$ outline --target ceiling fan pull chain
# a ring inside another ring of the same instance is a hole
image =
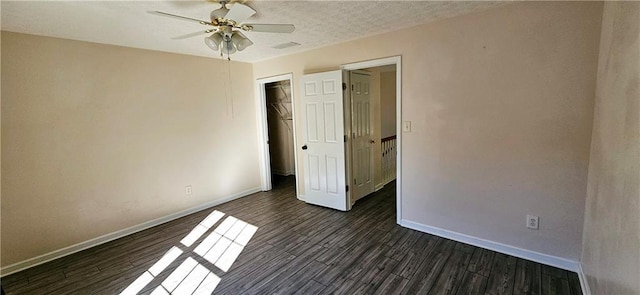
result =
[[[233,120],[234,116],[234,110],[233,101],[234,103],[233,94],[231,74],[231,65],[230,58],[228,58],[227,64],[228,72],[227,70],[228,75],[229,87],[228,91],[229,89],[230,104],[228,99],[228,109],[230,109],[231,117]]]

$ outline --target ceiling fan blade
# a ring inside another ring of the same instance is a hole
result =
[[[194,32],[194,33],[187,34],[179,36],[173,37],[171,39],[177,40],[189,38],[205,34],[211,33],[216,31],[216,29],[210,29],[210,30]]]
[[[226,13],[225,19],[229,19],[234,21],[239,24],[243,23],[243,22],[256,13],[257,12],[250,7],[240,3],[235,3],[231,8],[227,14]]]
[[[281,33],[291,33],[295,30],[295,26],[292,24],[243,24],[243,30],[246,26],[247,27],[251,29],[245,29],[248,31],[258,32]]]
[[[148,13],[161,16],[169,17],[177,19],[190,21],[199,23],[203,25],[209,25],[213,26],[213,24],[209,22],[197,19],[187,17],[171,14],[158,11],[147,11]]]

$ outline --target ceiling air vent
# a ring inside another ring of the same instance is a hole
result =
[[[289,43],[285,43],[274,46],[271,48],[279,49],[283,49],[287,48],[301,45],[301,44],[294,42],[287,42]]]

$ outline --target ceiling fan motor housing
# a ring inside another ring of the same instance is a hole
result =
[[[218,31],[223,35],[225,41],[229,41],[231,38],[233,34],[233,27],[231,26],[220,26]]]

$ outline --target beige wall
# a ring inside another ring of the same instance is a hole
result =
[[[381,73],[380,79],[381,83],[380,88],[381,93],[380,97],[381,101],[380,100],[381,127],[381,138],[385,138],[391,136],[396,135],[396,88],[396,71],[387,71]]]
[[[227,106],[224,88],[226,61],[28,35],[2,32],[2,217],[2,267],[106,234],[255,188],[260,186],[255,102],[252,66],[248,64],[231,62],[233,105],[233,116]],[[193,195],[185,196],[185,185],[193,185]]]
[[[292,72],[294,76],[294,93],[301,93],[299,82],[304,73],[338,68],[342,64],[402,54],[402,120],[412,121],[412,132],[403,134],[402,184],[403,219],[526,249],[573,260],[580,260],[584,206],[589,156],[602,2],[523,2],[381,35],[265,61],[254,64],[254,77],[259,78]],[[540,231],[525,229],[525,214],[540,215]],[[297,138],[302,139],[302,128],[298,119]],[[304,195],[304,184],[300,176],[298,185]]]
[[[594,120],[585,218],[582,262],[592,294],[640,294],[640,88],[640,2],[606,2],[604,5]]]

